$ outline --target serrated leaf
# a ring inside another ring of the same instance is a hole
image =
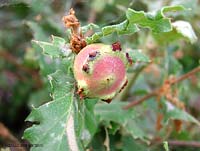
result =
[[[52,35],[52,42],[54,45],[59,47],[60,45],[64,45],[66,43],[65,39],[62,38],[57,36]]]
[[[168,108],[165,114],[164,119],[164,123],[167,124],[171,118],[172,119],[175,120],[173,119],[181,120],[194,123],[200,126],[200,122],[191,115],[185,111],[178,108],[169,103],[167,103],[167,106]]]
[[[148,56],[146,56],[143,52],[142,54],[142,50],[138,49],[136,49],[128,51],[128,53],[130,57],[133,61],[134,62],[144,62],[148,63],[151,62],[151,61]]]
[[[44,76],[45,76],[53,72],[55,72],[56,69],[59,63],[60,62],[56,60],[52,60],[54,59],[50,58],[50,56],[44,55],[42,55],[42,49],[39,45],[32,41],[31,43],[32,43],[33,50],[35,53],[35,57],[38,61],[38,63],[40,67],[40,73]],[[30,22],[26,22],[29,27],[30,27],[34,34],[34,39],[41,40],[47,40],[48,38],[42,27],[40,27],[38,23],[29,21]]]
[[[68,44],[65,44],[65,40],[63,38],[55,36],[52,36],[53,41],[52,42],[52,43],[45,42],[33,40],[33,42],[34,42],[40,46],[43,50],[44,53],[47,54],[52,57],[66,57],[70,55],[71,53],[71,49],[70,49]]]
[[[164,32],[168,32],[172,30],[172,28],[171,24],[170,19],[164,16],[165,11],[166,12],[173,11],[184,10],[184,7],[180,6],[167,6],[169,7],[164,7],[160,10],[154,13],[146,13],[143,11],[136,11],[132,9],[129,8],[126,13],[127,19],[128,19],[130,23],[138,25],[145,28],[150,28],[153,32],[157,33]]]
[[[40,123],[38,125],[34,125],[26,130],[24,134],[24,138],[29,140],[33,144],[41,144],[43,148],[37,147],[39,148],[32,148],[33,151],[41,150],[58,151],[68,151],[66,150],[83,151],[83,145],[86,147],[95,133],[97,129],[97,124],[96,119],[93,112],[94,105],[96,102],[96,100],[84,100],[87,102],[81,102],[75,98],[74,93],[74,79],[60,70],[54,73],[49,75],[48,78],[50,82],[53,94],[51,95],[54,100],[43,105],[38,108],[34,108],[30,115],[27,117],[26,121],[36,122]]]
[[[172,30],[170,19],[164,16],[164,14],[165,12],[176,11],[184,10],[184,7],[183,7],[179,5],[175,6],[170,6],[164,7],[160,10],[154,13],[146,13],[143,11],[136,11],[132,9],[129,8],[126,12],[126,17],[128,18],[124,21],[118,24],[114,25],[106,26],[102,28],[102,31],[99,31],[95,33],[90,37],[87,37],[86,40],[88,44],[92,43],[98,40],[103,37],[111,34],[114,32],[115,32],[120,35],[125,34],[132,34],[139,31],[138,25],[142,27],[149,28],[154,32],[157,33],[164,32],[168,32]]]
[[[43,50],[44,53],[49,55],[53,57],[59,57],[61,54],[61,52],[57,50],[59,50],[59,48],[51,43],[38,41],[33,40],[33,42],[34,42],[40,46]]]
[[[67,144],[67,135],[66,137],[65,127],[69,118],[71,113],[71,109],[73,105],[72,102],[72,96],[69,95],[64,98],[56,101],[52,101],[43,105],[38,108],[32,110],[31,114],[27,117],[26,121],[28,121],[35,122],[35,121],[39,122],[39,125],[34,125],[30,128],[26,129],[24,133],[24,138],[28,140],[33,144],[41,144],[43,148],[37,147],[39,148],[32,148],[33,151],[41,150],[58,151],[65,150],[69,150],[69,144]]]
[[[32,41],[32,46],[34,50],[35,52],[36,50],[36,57],[38,61],[40,68],[40,73],[44,76],[46,76],[51,73],[55,71],[55,69],[58,64],[57,62],[48,56],[46,55],[41,55],[42,49],[40,46],[33,42]]]
[[[34,108],[31,113],[27,118],[26,121],[36,122],[40,123],[38,125],[34,125],[30,128],[26,129],[24,134],[24,138],[29,140],[33,144],[42,144],[42,147],[34,148],[30,149],[34,151],[41,150],[57,151],[76,150],[83,150],[81,143],[79,138],[78,140],[78,133],[77,133],[79,126],[75,126],[75,123],[77,123],[78,118],[74,118],[76,113],[74,103],[75,103],[74,98],[74,88],[72,78],[66,76],[66,74],[61,71],[57,71],[49,76],[49,81],[50,80],[53,91],[52,96],[53,100],[43,105],[38,108]],[[83,125],[80,122],[79,125]]]
[[[162,18],[165,17],[164,13],[173,12],[173,13],[177,11],[182,11],[187,9],[183,6],[181,5],[175,5],[173,6],[167,6],[163,7],[159,10],[156,12],[156,16],[157,20],[158,18]]]
[[[86,37],[86,41],[89,45],[90,44],[96,41],[102,37],[103,37],[103,33],[101,32],[97,32],[95,33],[90,37]]]
[[[139,30],[136,25],[132,24],[130,24],[128,20],[126,20],[121,23],[114,25],[106,26],[101,29],[103,30],[94,34],[90,37],[87,37],[86,39],[87,43],[92,43],[105,36],[111,34],[115,32],[120,35],[125,34],[132,34],[138,31],[139,31]]]
[[[162,32],[167,32],[172,30],[171,23],[170,25],[170,20],[166,18],[163,18],[156,20],[153,15],[146,13],[142,11],[139,12],[131,9],[128,9],[127,14],[126,12],[127,17],[131,23],[136,24],[137,24],[142,27],[146,28],[150,28],[152,31],[157,33]]]
[[[177,40],[184,39],[190,42],[191,43],[193,43],[197,41],[197,37],[191,25],[190,24],[190,23],[183,21],[177,21],[173,23],[172,24],[173,29],[172,31],[160,34],[154,34],[154,38],[161,44],[165,44],[172,43],[172,42]]]
[[[82,34],[83,33],[85,33],[89,30],[93,30],[101,28],[99,26],[93,23],[89,23],[91,24],[88,24],[84,26],[81,27]]]
[[[132,24],[129,24],[129,21],[125,20],[125,21],[119,24],[108,26],[102,28],[103,37],[104,36],[108,35],[114,32],[118,32],[116,33],[120,35],[123,34],[131,34],[137,32],[139,30],[136,25]]]
[[[122,102],[115,102],[117,101],[110,103],[109,105],[104,103],[98,104],[95,107],[95,115],[99,117],[99,121],[104,121],[108,122],[112,121],[122,125],[125,125],[128,121],[129,120],[135,117],[137,114],[134,109],[128,110],[126,110],[122,109],[123,106],[127,104],[128,103]]]

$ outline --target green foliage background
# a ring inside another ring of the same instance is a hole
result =
[[[199,65],[200,53],[200,43],[198,38],[200,34],[200,2],[196,0],[175,0],[161,1],[151,0],[147,1],[143,0],[75,0],[42,0],[9,0],[0,2],[0,121],[22,142],[44,145],[41,147],[32,147],[31,150],[47,150],[52,151],[93,149],[95,151],[111,150],[115,151],[164,150],[162,142],[149,144],[154,138],[161,138],[165,141],[173,140],[200,141],[200,130],[199,126],[200,114],[199,106],[200,102],[200,73],[174,86],[179,92],[178,98],[185,103],[187,112],[180,110],[174,106],[170,110],[166,99],[162,98],[162,103],[167,108],[159,109],[154,98],[148,100],[140,105],[129,110],[123,110],[122,107],[130,101],[135,100],[159,87],[169,75],[179,76],[190,71]],[[130,83],[129,90],[117,96],[110,105],[97,100],[87,99],[81,102],[75,92],[75,82],[73,77],[72,66],[74,55],[70,51],[68,43],[70,36],[69,30],[65,29],[61,19],[72,6],[80,22],[84,33],[89,29],[93,29],[95,34],[86,38],[88,43],[101,42],[111,44],[117,41],[121,42],[123,50],[129,51],[134,50],[130,55],[134,62],[133,66],[128,70]],[[184,121],[182,132],[175,132],[171,119],[180,119]],[[159,131],[155,130],[156,116],[160,112],[165,115],[162,123],[164,127]],[[199,150],[191,146],[183,147],[178,147],[169,145],[169,150],[186,151]],[[75,140],[77,148],[71,148],[71,139]],[[0,145],[7,142],[0,137]],[[186,29],[181,26],[187,24]],[[168,132],[170,126],[173,131]],[[88,24],[92,20],[93,24]],[[181,20],[186,22],[176,22]],[[151,60],[153,64],[149,65]]]

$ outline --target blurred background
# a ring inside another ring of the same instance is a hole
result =
[[[68,41],[69,37],[63,24],[62,17],[67,14],[70,8],[74,8],[77,17],[80,21],[82,26],[92,22],[102,27],[108,25],[119,23],[125,19],[125,11],[129,8],[146,11],[155,11],[166,5],[170,5],[181,4],[187,8],[191,8],[190,11],[170,14],[173,20],[184,20],[191,23],[198,38],[200,34],[200,0],[107,0],[19,0],[0,0],[0,125],[0,146],[8,141],[3,130],[7,129],[15,137],[20,141],[24,130],[31,124],[24,121],[30,112],[32,106],[36,107],[50,100],[49,91],[49,84],[46,76],[54,71],[54,63],[46,56],[40,56],[41,49],[33,45],[30,40],[34,39],[44,41],[51,41],[51,35],[64,37]],[[102,42],[111,43],[119,41],[126,47],[142,49],[152,58],[158,58],[158,62],[163,62],[159,58],[163,58],[164,51],[167,50],[170,56],[169,74],[173,74],[177,75],[186,73],[199,65],[200,53],[200,41],[193,44],[183,41],[173,41],[169,43],[168,39],[161,39],[158,43],[154,38],[149,30],[144,29],[139,32],[131,36],[118,36],[114,34],[101,39]],[[165,72],[162,65],[152,64],[144,72],[131,89],[131,93],[127,96],[127,100],[135,98],[160,85],[160,81]],[[200,82],[199,75],[193,76],[190,81],[185,81],[178,89],[182,92],[180,98],[186,105],[187,111],[200,120]],[[185,130],[180,133],[175,132],[171,134],[171,138],[183,140],[200,140],[200,131],[198,127],[190,124]],[[192,150],[196,151],[200,149],[191,147],[185,148],[176,146],[172,149],[179,151],[186,149],[188,151]]]

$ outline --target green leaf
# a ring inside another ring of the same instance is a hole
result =
[[[148,149],[146,148],[148,147],[143,144],[141,144],[131,137],[129,136],[125,136],[125,138],[124,136],[122,140],[123,146],[122,147],[122,151],[147,151]]]
[[[169,103],[167,103],[167,110],[164,115],[165,115],[164,118],[164,124],[168,124],[169,120],[171,119],[175,120],[173,119],[181,120],[194,123],[200,126],[200,122],[191,115],[185,111],[178,108]]]
[[[91,139],[97,131],[98,124],[94,115],[93,110],[95,104],[97,100],[86,100],[81,102],[75,98],[74,94],[74,79],[70,75],[65,73],[60,70],[48,76],[52,90],[52,95],[53,100],[43,105],[38,108],[34,108],[30,115],[27,117],[26,121],[35,122],[39,123],[38,125],[34,125],[30,128],[26,129],[24,134],[24,138],[28,140],[33,144],[41,144],[43,148],[37,147],[39,148],[32,148],[33,151],[42,150],[56,151],[75,150],[83,150],[83,148],[87,146]]]
[[[89,23],[91,24],[88,24],[84,26],[81,27],[82,34],[83,33],[85,33],[89,30],[93,30],[101,28],[99,26],[93,23]]]
[[[136,25],[132,24],[128,24],[130,23],[126,20],[125,21],[119,24],[108,26],[102,28],[102,30],[103,36],[108,35],[114,32],[118,32],[116,33],[120,35],[123,34],[131,34],[137,32],[139,30]]]
[[[137,114],[134,109],[129,110],[125,110],[121,108],[127,104],[128,103],[122,102],[118,102],[116,101],[111,103],[109,105],[105,103],[100,103],[95,106],[95,115],[100,118],[99,119],[100,123],[101,121],[112,122],[110,121],[115,122],[122,125],[126,125],[127,121],[134,118]]]
[[[84,124],[80,123],[76,127],[78,120],[75,115],[79,112],[75,112],[75,104],[76,102],[74,98],[74,93],[73,78],[65,76],[67,75],[61,71],[58,71],[48,76],[52,87],[53,92],[52,96],[53,100],[43,105],[38,108],[34,108],[31,113],[27,118],[26,121],[36,122],[40,124],[36,125],[35,123],[31,128],[26,129],[24,133],[24,138],[29,140],[33,144],[41,144],[43,147],[32,147],[32,151],[43,150],[55,151],[78,150],[83,150],[80,139],[78,138],[79,134],[78,134],[80,126]]]
[[[173,29],[172,31],[160,34],[154,34],[154,38],[161,44],[165,44],[172,43],[172,42],[177,40],[184,39],[188,41],[193,44],[194,43],[197,41],[197,37],[190,23],[189,23],[185,21],[177,21],[173,23],[172,24]]]
[[[70,55],[71,53],[71,49],[70,49],[68,44],[65,44],[65,40],[64,39],[60,37],[52,36],[52,40],[53,39],[52,43],[44,42],[33,40],[33,42],[34,42],[40,46],[43,50],[44,53],[47,54],[52,57],[66,57]]]
[[[53,93],[52,96],[53,99],[56,100],[60,98],[73,92],[72,90],[75,81],[74,80],[72,77],[70,77],[67,75],[62,71],[59,70],[54,73],[49,75],[48,74],[48,79],[50,82]]]
[[[165,17],[164,13],[166,13],[173,12],[173,13],[177,11],[182,11],[187,9],[183,6],[181,5],[175,5],[173,6],[167,6],[163,7],[159,10],[156,12],[156,18],[161,18]]]
[[[148,63],[151,62],[151,61],[148,56],[146,56],[143,52],[142,54],[142,50],[138,49],[133,49],[135,50],[132,50],[128,52],[130,57],[133,61],[134,62],[144,62]]]
[[[67,144],[67,138],[65,130],[65,127],[69,120],[73,122],[72,116],[71,114],[73,106],[72,101],[72,96],[69,95],[64,98],[56,101],[52,101],[32,110],[31,114],[27,117],[26,121],[36,122],[34,121],[36,121],[40,123],[39,125],[34,125],[30,128],[26,129],[24,133],[24,138],[28,140],[33,144],[41,144],[43,148],[37,147],[39,148],[32,148],[33,151],[42,150],[56,151],[65,150],[69,150],[69,144]]]
[[[94,106],[97,102],[99,100],[95,99],[85,99],[84,102],[84,106],[82,106],[83,110],[82,114],[84,114],[84,128],[81,135],[81,138],[84,144],[84,146],[87,146],[90,142],[96,132],[98,128],[98,123],[94,114]]]
[[[103,37],[103,33],[101,32],[97,32],[95,33],[90,37],[86,37],[86,42],[89,44],[93,43],[99,39]]]
[[[133,120],[129,120],[126,126],[125,125],[126,131],[130,133],[134,139],[140,139],[147,143],[148,145],[149,143],[148,138],[146,132],[144,132],[144,130],[140,128],[140,127],[137,123],[137,121]]]
[[[66,43],[65,39],[61,38],[62,37],[54,36],[52,34],[52,39],[53,41],[52,42],[54,45],[59,47],[60,45],[64,45]]]
[[[164,32],[168,32],[172,30],[172,28],[171,24],[170,19],[164,16],[164,14],[165,12],[174,11],[184,10],[184,7],[180,6],[167,6],[169,7],[164,7],[160,10],[154,13],[146,13],[143,11],[136,11],[132,9],[129,8],[126,13],[127,19],[128,19],[130,23],[138,25],[144,28],[150,28],[153,32],[157,33]]]
[[[153,32],[157,33],[162,32],[167,32],[172,30],[171,23],[170,25],[170,20],[166,18],[163,18],[156,20],[153,15],[146,13],[142,11],[139,12],[131,9],[128,9],[127,14],[126,12],[127,17],[131,23],[136,24],[137,24],[142,27],[146,28],[150,28]]]
[[[146,28],[150,28],[153,32],[157,33],[164,32],[168,32],[172,30],[171,22],[170,19],[164,16],[164,13],[172,11],[177,11],[184,10],[185,8],[179,5],[176,6],[170,6],[164,7],[160,10],[154,13],[146,13],[143,11],[136,11],[132,9],[129,8],[126,12],[126,15],[127,19],[119,24],[107,26],[103,27],[102,30],[95,33],[90,37],[87,37],[86,40],[88,44],[93,43],[103,37],[111,34],[115,32],[119,35],[126,34],[132,34],[139,31],[138,25],[139,26]],[[97,26],[93,26],[93,27],[97,28]]]
[[[32,45],[34,53],[35,53],[35,57],[40,67],[40,71],[41,75],[46,76],[51,73],[56,71],[58,65],[59,67],[60,65],[60,61],[56,60],[54,60],[47,55],[44,55],[40,52],[42,52],[42,48],[36,43],[34,42],[36,41],[32,41]],[[38,23],[29,21],[25,23],[30,27],[34,34],[34,39],[41,40],[47,40],[48,38],[48,37],[44,31],[44,30],[41,26],[40,27]]]
[[[127,104],[126,102],[117,102],[115,101],[110,104],[100,103],[95,106],[95,115],[98,117],[99,121],[104,123],[104,125],[112,129],[112,123],[110,122],[114,122],[118,124],[124,128],[129,134],[131,134],[134,139],[140,139],[147,143],[149,143],[148,140],[148,138],[145,132],[141,129],[138,124],[134,122],[139,114],[136,110],[133,109],[125,110],[121,108]]]
[[[57,70],[60,65],[60,61],[55,60],[51,58],[49,57],[51,56],[45,55],[42,54],[42,49],[39,45],[32,41],[32,46],[34,50],[36,53],[36,58],[40,67],[40,72],[42,76],[48,76],[46,75],[53,73],[51,72],[55,72],[56,68]]]
[[[103,30],[94,34],[90,37],[87,37],[86,39],[87,43],[92,43],[103,37],[111,34],[115,32],[119,35],[126,34],[132,34],[138,31],[139,31],[139,30],[136,25],[132,24],[131,23],[130,25],[128,20],[126,20],[121,23],[115,25],[107,26],[106,26],[101,29]]]

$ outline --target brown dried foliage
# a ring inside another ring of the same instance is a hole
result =
[[[160,89],[158,89],[157,93],[158,107],[161,108],[160,98],[163,96],[171,103],[175,106],[183,110],[185,110],[185,106],[183,102],[181,102],[178,98],[178,91],[176,88],[173,92],[171,86],[176,79],[175,77],[171,76],[170,75],[169,79],[165,80],[165,81],[163,85]],[[158,113],[157,117],[156,130],[160,130],[162,127],[162,121],[163,115],[160,113]],[[176,130],[177,131],[179,132],[181,130],[182,126],[182,121],[180,120],[173,120],[174,125]]]
[[[69,15],[63,17],[62,19],[64,23],[67,28],[71,28],[71,33],[70,46],[73,52],[77,54],[79,53],[81,49],[85,47],[87,45],[84,37],[80,29],[80,23],[76,17],[75,15],[75,11],[71,8],[69,12]]]

